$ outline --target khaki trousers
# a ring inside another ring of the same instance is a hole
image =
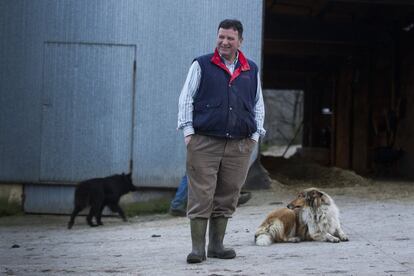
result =
[[[187,160],[186,164],[189,183],[188,191],[187,215],[190,219],[197,218],[206,218],[223,216],[230,217],[235,211],[240,191],[246,179],[251,154],[255,146],[256,142],[249,138],[235,140],[218,138],[194,134],[187,146]]]

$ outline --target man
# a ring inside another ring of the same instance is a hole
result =
[[[198,263],[206,260],[205,239],[207,224],[209,220],[209,240],[207,256],[213,258],[230,259],[236,256],[235,250],[223,247],[223,241],[228,219],[234,213],[237,203],[240,190],[246,178],[251,154],[260,136],[266,134],[263,128],[264,108],[258,69],[255,63],[247,59],[239,49],[243,40],[243,27],[240,21],[226,19],[218,25],[216,48],[213,53],[198,57],[192,63],[179,99],[178,128],[183,130],[185,143],[187,147],[187,175],[189,180],[187,215],[190,221],[192,244],[192,251],[187,257],[187,263]]]

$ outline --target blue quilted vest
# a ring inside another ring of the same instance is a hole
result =
[[[255,63],[245,58],[243,54],[239,51],[239,58],[232,76],[228,70],[216,51],[215,53],[206,55],[196,58],[201,68],[202,73],[199,88],[194,99],[193,106],[193,126],[196,134],[206,135],[232,139],[239,139],[249,137],[257,130],[254,113],[255,100],[257,91],[257,78],[258,70]]]

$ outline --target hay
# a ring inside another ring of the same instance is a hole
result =
[[[351,171],[342,169],[335,167],[327,167],[301,159],[300,157],[293,157],[286,159],[282,157],[262,156],[261,159],[262,164],[268,171],[272,179],[273,179],[285,185],[300,185],[304,184],[319,187],[334,187],[357,186],[368,185],[371,181]]]

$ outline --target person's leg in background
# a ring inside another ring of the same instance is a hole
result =
[[[184,175],[178,187],[174,198],[171,202],[169,213],[174,216],[186,216],[187,203],[188,193],[188,182],[187,175]]]

